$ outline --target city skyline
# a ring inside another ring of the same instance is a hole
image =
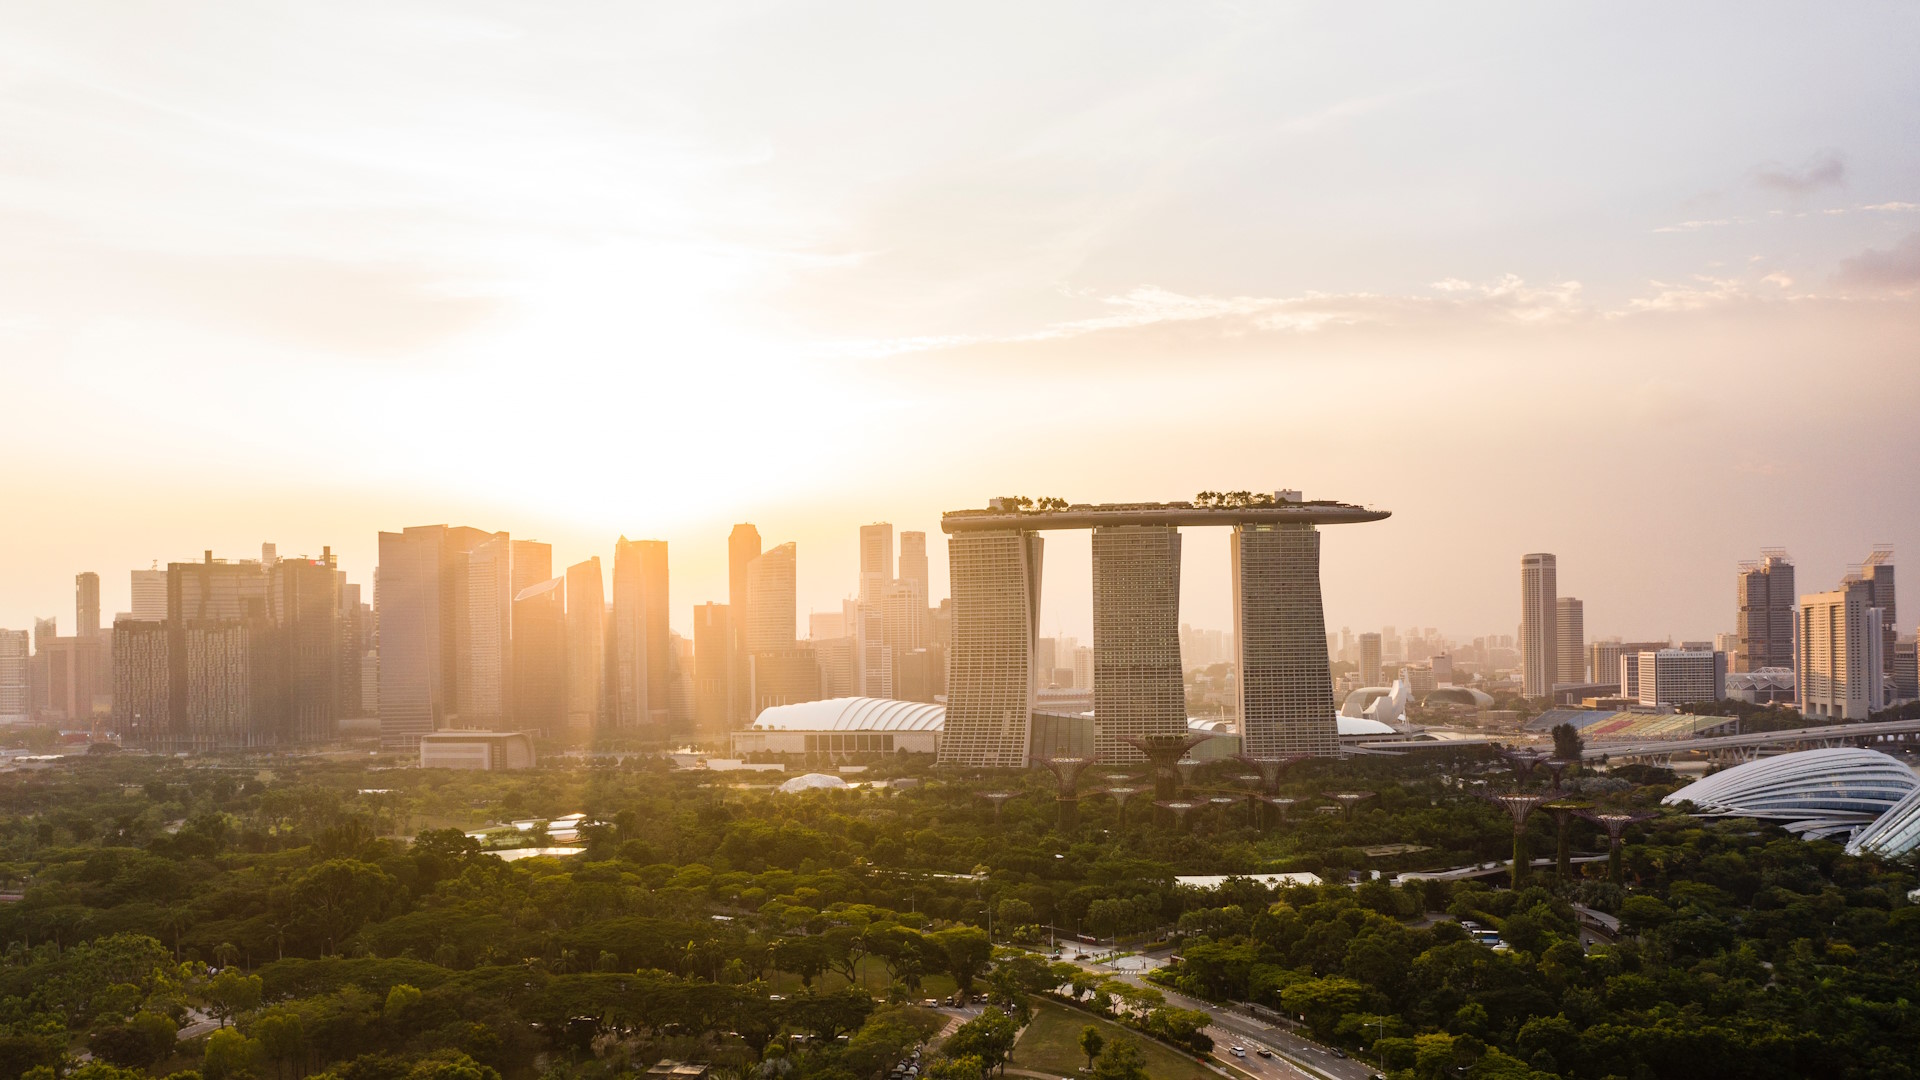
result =
[[[1792,549],[1808,581],[1834,581],[1871,544],[1920,545],[1920,431],[1908,421],[1920,387],[1920,142],[1911,131],[1920,80],[1907,51],[1920,12],[1892,6],[1855,20],[1816,11],[1705,4],[1680,12],[1515,8],[1485,13],[1061,7],[1040,18],[1008,9],[833,14],[792,8],[612,13],[568,24],[512,12],[410,1],[324,20],[276,5],[228,6],[211,22],[142,13],[61,4],[11,19],[0,206],[12,242],[0,263],[0,452],[31,467],[0,471],[0,626],[67,610],[74,573],[101,572],[103,617],[128,608],[122,569],[276,541],[290,553],[333,548],[352,580],[370,581],[378,532],[420,522],[477,521],[553,544],[558,566],[610,553],[617,535],[663,538],[677,551],[672,625],[690,634],[693,603],[726,597],[722,538],[733,522],[752,520],[805,551],[800,607],[831,611],[858,565],[849,525],[880,520],[927,531],[942,511],[1011,492],[1092,501],[1286,485],[1394,507],[1394,521],[1328,548],[1322,566],[1330,621],[1368,627],[1417,618],[1461,634],[1512,626],[1512,557],[1556,551],[1591,635],[1702,637],[1729,629],[1725,570],[1764,546]],[[1042,628],[1090,636],[1090,556],[1080,537],[1057,543]],[[1201,625],[1226,627],[1227,547],[1210,539],[1186,548],[1182,608]],[[564,418],[530,411],[511,387],[588,393]],[[1767,422],[1823,436],[1753,440],[1756,396],[1787,405]],[[633,470],[634,456],[698,445],[669,468]],[[1566,478],[1632,475],[1602,499]],[[944,541],[929,536],[934,593],[944,592]]]

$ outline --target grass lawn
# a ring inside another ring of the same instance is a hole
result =
[[[1023,1031],[1010,1062],[1017,1067],[1070,1077],[1087,1062],[1077,1043],[1081,1032],[1089,1023],[1099,1028],[1103,1037],[1110,1042],[1118,1038],[1131,1038],[1140,1046],[1148,1075],[1157,1080],[1219,1080],[1218,1074],[1157,1042],[1105,1020],[1052,1002],[1036,1001],[1035,1020]]]

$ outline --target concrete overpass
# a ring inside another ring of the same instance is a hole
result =
[[[1760,757],[1763,751],[1783,752],[1844,746],[1854,746],[1886,750],[1920,750],[1920,719],[1854,723],[1790,729],[1762,733],[1669,740],[1649,740],[1594,744],[1583,749],[1582,760],[1637,761],[1669,761],[1676,754],[1703,753],[1713,760],[1745,761]]]

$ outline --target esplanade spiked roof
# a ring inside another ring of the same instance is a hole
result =
[[[945,532],[1016,529],[1032,531],[1143,525],[1176,526],[1225,526],[1255,524],[1330,524],[1372,522],[1390,517],[1390,511],[1327,500],[1292,500],[1230,505],[1189,502],[1088,504],[1071,504],[1060,508],[1022,509],[1010,507],[1011,500],[997,498],[989,508],[951,511],[942,514],[941,528]]]

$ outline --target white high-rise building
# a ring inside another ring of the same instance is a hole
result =
[[[1230,537],[1234,627],[1239,656],[1236,684],[1243,751],[1261,759],[1296,754],[1337,757],[1339,749],[1319,577],[1320,533],[1310,524],[1235,524]]]
[[[1884,704],[1882,613],[1873,603],[1873,583],[1853,576],[1832,592],[1803,595],[1800,600],[1796,664],[1796,688],[1799,708],[1806,717],[1831,720],[1863,720]]]
[[[1645,705],[1681,705],[1719,701],[1725,697],[1724,655],[1718,652],[1706,650],[1663,649],[1639,652],[1636,667],[1638,701]]]
[[[1557,597],[1556,602],[1556,643],[1558,656],[1556,682],[1560,684],[1579,684],[1587,682],[1586,657],[1584,638],[1584,610],[1582,601],[1572,597]]]
[[[1015,529],[956,531],[949,539],[953,632],[948,658],[949,680],[944,732],[939,750],[939,763],[978,768],[1026,768],[1035,691],[1031,665],[1038,621],[1044,540],[1033,533]]]
[[[1093,632],[1096,758],[1103,761],[1141,761],[1145,756],[1121,740],[1134,736],[1186,734],[1187,725],[1178,618],[1181,542],[1178,530],[1167,526],[1129,526],[1098,527],[1092,531]]]
[[[860,562],[859,599],[864,602],[877,602],[884,593],[885,588],[894,578],[893,526],[889,523],[876,523],[860,527]]]
[[[747,565],[747,597],[748,625],[745,632],[746,647],[749,655],[794,649],[797,641],[797,545],[790,541],[766,550]]]
[[[1558,645],[1557,572],[1555,555],[1546,553],[1535,553],[1522,556],[1522,608],[1520,634],[1523,692],[1529,699],[1549,696],[1557,679],[1560,660]]]
[[[0,724],[22,724],[29,721],[31,709],[29,673],[30,667],[30,639],[28,631],[0,630]]]
[[[131,570],[132,598],[131,618],[140,621],[161,621],[167,618],[167,572],[162,569]]]

